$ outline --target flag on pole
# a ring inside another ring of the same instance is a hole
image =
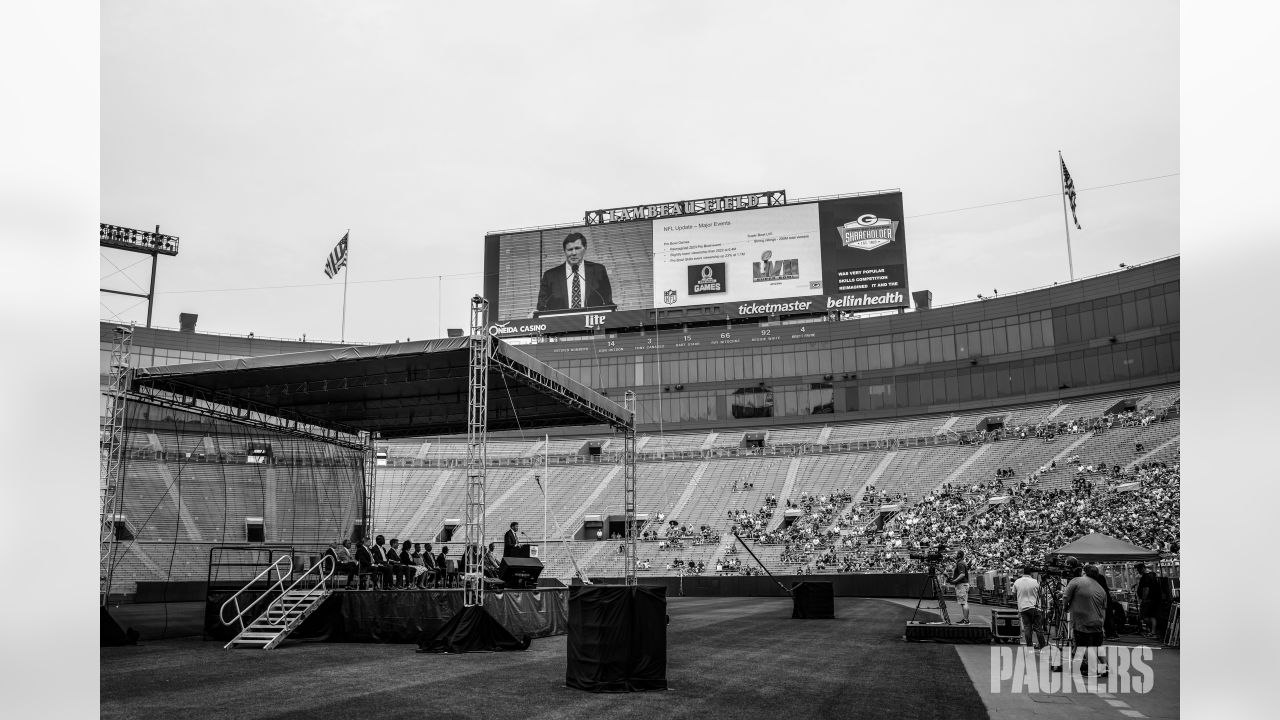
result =
[[[348,231],[331,252],[325,264],[325,273],[327,277],[332,278],[341,269],[346,266],[348,255]]]
[[[1064,191],[1069,201],[1073,221],[1077,229],[1082,229],[1078,222],[1077,215],[1077,196],[1072,178],[1065,164],[1065,161],[1060,158],[1061,168],[1063,180]]]

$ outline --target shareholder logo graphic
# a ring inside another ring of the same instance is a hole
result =
[[[784,280],[795,279],[799,278],[799,259],[772,260],[772,251],[765,250],[762,254],[760,262],[753,262],[753,282],[770,282]]]
[[[688,292],[690,296],[727,292],[726,263],[709,263],[687,266],[688,278]]]
[[[867,212],[856,219],[838,227],[837,231],[844,246],[870,251],[894,241],[899,221],[878,217]]]
[[[487,331],[491,336],[498,337],[508,334],[519,333],[539,333],[545,331],[547,327],[546,323],[534,324],[511,325],[511,321],[505,321],[500,323],[496,323],[488,327]]]
[[[1078,693],[1099,694],[1103,693],[1142,694],[1150,692],[1154,685],[1154,671],[1148,663],[1153,659],[1153,648],[1144,646],[1113,646],[1095,647],[1061,648],[1051,645],[1036,653],[1027,646],[990,647],[990,688],[992,693]],[[1088,675],[1080,673],[1081,661],[1087,661]],[[1104,669],[1107,675],[1100,677],[1096,674]]]
[[[664,303],[670,305],[677,303],[677,291],[673,289],[669,289],[664,292]]]

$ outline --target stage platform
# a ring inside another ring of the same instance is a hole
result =
[[[335,590],[289,637],[288,641],[373,643],[417,643],[424,633],[433,633],[463,608],[463,591],[459,589],[434,589],[427,590]],[[485,609],[514,635],[536,638],[565,634],[568,630],[568,588],[541,588],[534,590],[486,591]],[[237,634],[237,628],[224,626],[218,618],[219,608],[233,593],[229,591],[210,591],[205,602],[204,638],[226,642]],[[245,593],[250,602],[261,593]]]

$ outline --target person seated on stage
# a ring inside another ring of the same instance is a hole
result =
[[[500,565],[494,553],[496,542],[489,542],[483,558],[483,571],[485,577],[495,578],[499,577]]]
[[[466,546],[462,556],[458,562],[458,566],[459,572],[465,574],[467,570],[467,565],[473,562],[480,565],[483,571],[483,556],[474,542]]]
[[[426,571],[418,576],[418,586],[424,589],[435,586],[439,579],[440,575],[431,543],[424,543],[421,555],[421,563]]]
[[[387,559],[385,541],[385,537],[381,535],[377,535],[369,549],[372,555],[374,566],[382,581],[381,586],[382,589],[391,589],[395,583],[395,574]]]
[[[458,574],[456,560],[453,558],[448,557],[448,546],[443,546],[440,553],[436,559],[436,563],[441,580],[440,586],[445,587],[453,587],[453,583],[456,579]]]
[[[359,572],[362,576],[367,573],[370,577],[368,590],[380,586],[386,588],[390,582],[389,568],[383,563],[378,563],[370,547],[369,537],[363,536],[357,546],[356,557],[359,567]],[[361,582],[361,589],[364,589]]]
[[[393,537],[389,544],[389,548],[386,552],[387,561],[392,570],[394,582],[394,587],[399,588],[406,587],[413,574],[411,567],[409,567],[402,561],[400,556],[401,550],[399,540]]]
[[[401,565],[405,571],[405,587],[415,587],[417,578],[421,573],[422,568],[418,560],[415,560],[412,550],[414,545],[411,540],[405,540],[402,544],[399,558]]]
[[[346,573],[346,588],[350,590],[359,570],[359,566],[351,552],[352,541],[348,538],[343,540],[340,546],[329,545],[334,551],[335,575]]]
[[[389,544],[389,548],[387,552],[388,563],[392,569],[395,580],[395,586],[398,588],[404,588],[408,586],[414,574],[411,566],[407,566],[401,559],[401,550],[399,540],[393,537]]]

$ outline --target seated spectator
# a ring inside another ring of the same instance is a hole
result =
[[[380,563],[376,561],[368,536],[363,536],[357,546],[356,559],[359,565],[359,572],[361,576],[369,574],[369,585],[367,589],[374,589],[378,587],[385,589],[389,588],[392,582],[391,569],[384,563]],[[361,589],[365,589],[363,583],[361,581]]]
[[[406,539],[401,545],[398,555],[399,567],[403,577],[401,586],[405,588],[414,586],[419,570],[419,566],[414,563],[411,552],[412,546],[412,542]],[[393,539],[392,544],[393,550],[397,541]]]
[[[356,579],[359,570],[359,566],[351,552],[352,542],[349,538],[342,540],[341,546],[336,546],[331,543],[326,554],[332,551],[333,562],[335,562],[334,575],[342,574],[346,575],[345,589],[351,589]]]
[[[437,560],[431,543],[424,543],[422,553],[422,564],[426,571],[418,577],[418,583],[419,587],[426,588],[437,586],[441,579],[442,574],[439,569],[437,564]]]
[[[499,577],[500,565],[494,553],[496,545],[495,542],[490,542],[483,556],[483,573],[485,577],[495,578]]]

